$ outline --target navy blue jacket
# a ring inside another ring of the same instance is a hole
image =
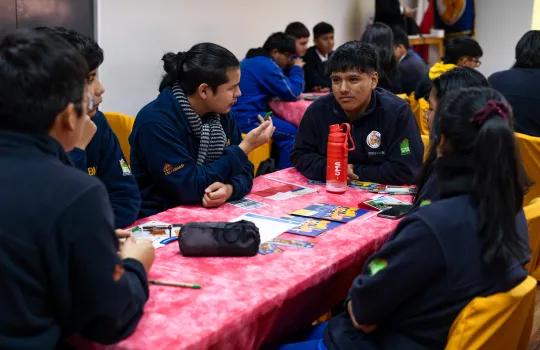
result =
[[[245,154],[238,146],[241,141],[241,135],[234,121],[229,114],[221,116],[221,122],[229,143],[221,157],[210,164],[200,166],[196,164],[200,140],[193,133],[186,117],[180,107],[170,88],[165,88],[156,99],[145,106],[138,114],[129,140],[131,145],[131,164],[134,175],[138,183],[142,198],[141,216],[147,216],[183,204],[201,204],[205,189],[215,181],[233,185],[234,190],[230,200],[236,200],[245,196],[251,189],[253,177],[253,166]]]
[[[379,328],[369,335],[355,329],[348,314],[344,313],[331,320],[324,341],[330,349],[390,349],[411,350],[444,349],[449,330],[458,313],[475,297],[489,295],[511,289],[522,281],[527,275],[519,258],[508,261],[496,260],[489,264],[482,262],[482,243],[478,234],[477,208],[470,195],[464,194],[444,199],[420,208],[400,222],[393,237],[375,254],[368,259],[361,274],[356,278],[349,292],[355,318],[361,324],[375,324]],[[519,232],[523,255],[528,254],[528,242],[527,229]],[[468,254],[463,254],[465,248]]]
[[[114,214],[115,227],[120,228],[128,226],[137,219],[141,203],[140,194],[135,179],[132,175],[129,166],[125,160],[116,137],[102,113],[99,110],[92,119],[97,127],[96,133],[86,148],[86,150],[76,148],[68,153],[71,160],[75,166],[90,175],[98,177],[106,187]]]
[[[513,119],[515,131],[529,135],[540,137],[540,116],[539,112],[540,106],[540,69],[526,68],[515,68],[495,73],[488,78],[490,85],[501,92],[512,106],[514,117]]]
[[[257,115],[263,115],[270,110],[268,103],[270,99],[276,97],[282,100],[289,101],[295,101],[300,95],[303,90],[304,84],[304,74],[303,69],[295,65],[289,68],[286,76],[280,67],[275,63],[271,57],[264,55],[259,55],[242,60],[240,67],[241,73],[240,89],[242,94],[238,99],[236,104],[232,107],[233,116],[242,132],[247,132],[259,125]]]
[[[427,73],[427,65],[418,54],[411,49],[409,49],[405,56],[398,64],[398,69],[400,81],[401,89],[402,92],[408,95],[415,91],[417,85]]]
[[[140,262],[132,259],[121,261],[118,255],[118,240],[115,236],[112,211],[105,187],[95,178],[88,176],[73,168],[67,156],[56,141],[45,135],[41,136],[12,132],[0,131],[0,182],[6,185],[0,187],[0,349],[54,349],[64,336],[78,334],[103,343],[117,342],[132,333],[142,315],[144,304],[148,297],[146,274]]]
[[[304,68],[305,80],[305,92],[311,92],[315,86],[319,86],[323,88],[327,87],[327,88],[331,87],[331,83],[329,75],[326,68],[327,62],[323,62],[320,58],[316,51],[316,47],[314,46],[309,48],[303,58],[305,62]]]
[[[362,117],[351,124],[351,133],[356,146],[355,150],[349,152],[349,163],[354,165],[354,170],[361,180],[389,184],[412,184],[422,163],[423,147],[415,119],[407,103],[393,94],[383,89],[377,88],[373,92],[370,104]],[[310,105],[306,111],[300,125],[292,155],[292,160],[296,168],[307,178],[315,180],[324,180],[326,175],[326,159],[329,125],[339,123],[350,122],[348,118],[332,94],[320,98]]]

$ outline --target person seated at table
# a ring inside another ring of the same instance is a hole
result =
[[[276,97],[285,101],[296,101],[300,96],[304,85],[303,60],[296,56],[296,47],[294,38],[282,32],[277,32],[268,37],[262,48],[250,49],[241,64],[241,72],[240,87],[242,94],[232,109],[232,114],[242,132],[246,133],[255,128],[259,125],[258,116],[266,114],[270,109],[268,104],[269,100]],[[276,147],[277,155],[276,168],[281,169],[291,167],[290,154],[298,127],[278,117],[272,120],[276,129],[272,139]]]
[[[243,138],[229,112],[239,96],[240,69],[238,60],[229,50],[212,43],[202,43],[193,46],[188,52],[168,53],[163,56],[165,75],[160,84],[158,97],[143,107],[137,115],[129,140],[131,147],[131,162],[134,175],[138,182],[142,197],[141,216],[147,216],[183,204],[201,204],[205,207],[217,207],[229,200],[239,200],[251,190],[253,175],[253,167],[247,156],[252,150],[269,141],[274,129],[271,119],[262,122]]]
[[[285,34],[292,36],[295,40],[296,49],[296,53],[298,57],[302,57],[305,55],[308,48],[310,33],[307,27],[303,23],[299,22],[293,22],[288,24],[285,30]]]
[[[329,126],[338,123],[350,123],[352,137],[356,146],[355,150],[349,152],[349,178],[388,184],[412,184],[422,163],[423,148],[415,119],[407,103],[388,91],[377,87],[378,79],[378,58],[376,50],[372,45],[355,41],[351,41],[339,47],[330,58],[328,65],[332,83],[332,94],[319,98],[308,107],[301,122],[292,155],[293,162],[298,170],[309,179],[324,180],[326,175],[326,157]]]
[[[491,88],[469,88],[449,93],[441,102],[437,115],[440,122],[437,152],[438,161],[436,169],[441,182],[441,199],[419,209],[401,221],[389,241],[365,263],[362,273],[354,280],[346,302],[346,311],[316,329],[316,338],[303,343],[285,345],[280,349],[444,349],[451,325],[459,313],[473,298],[508,291],[523,281],[527,275],[522,263],[530,258],[527,231],[516,231],[516,213],[520,212],[526,186],[521,177],[520,161],[514,138],[508,106],[501,94]],[[463,253],[465,246],[468,254]]]
[[[396,26],[393,30],[393,37],[394,55],[398,63],[397,66],[398,74],[402,93],[409,95],[414,91],[418,82],[423,78],[427,71],[427,65],[419,55],[415,51],[410,48],[409,40],[407,34],[401,29]]]
[[[450,39],[445,46],[445,55],[442,61],[436,63],[430,68],[428,72],[418,84],[415,90],[415,99],[426,98],[426,100],[431,88],[431,81],[446,72],[457,67],[466,67],[475,68],[479,67],[481,63],[480,59],[483,55],[483,51],[477,41],[468,37],[457,37],[459,38]]]
[[[469,87],[488,87],[489,84],[486,78],[477,70],[467,67],[458,67],[449,71],[434,79],[432,83],[432,87],[429,96],[429,108],[426,115],[428,127],[430,131],[430,147],[426,158],[423,164],[417,180],[417,191],[414,202],[416,206],[440,199],[439,189],[439,185],[436,174],[434,170],[437,157],[436,151],[438,142],[436,131],[439,123],[434,121],[439,103],[449,92]]]
[[[390,27],[383,23],[375,23],[367,26],[361,38],[361,42],[372,44],[375,48],[379,57],[379,75],[378,86],[396,94],[402,93],[402,90],[397,65],[397,60],[394,54],[394,40],[392,31]]]
[[[89,175],[98,177],[106,186],[114,214],[115,227],[120,228],[128,226],[137,219],[141,203],[140,193],[135,179],[122,153],[118,140],[101,111],[97,110],[102,100],[102,96],[105,91],[97,75],[97,71],[103,60],[103,51],[95,41],[77,32],[61,27],[50,28],[45,26],[35,29],[50,34],[59,36],[72,45],[85,59],[90,71],[88,75],[89,92],[93,102],[93,107],[88,113],[91,119],[75,147],[68,155],[75,166]]]
[[[150,242],[136,242],[129,237],[120,248],[114,229],[113,215],[105,186],[99,180],[73,168],[66,153],[78,143],[86,124],[90,123],[86,84],[88,69],[84,58],[63,39],[36,31],[22,30],[6,35],[0,42],[0,136],[0,180],[4,185],[0,187],[0,197],[3,203],[0,207],[0,266],[2,282],[0,293],[0,349],[42,349],[65,348],[67,338],[75,334],[102,343],[112,343],[122,340],[132,333],[142,315],[148,292],[147,274],[153,262],[154,250]]]
[[[320,22],[313,27],[314,45],[307,50],[304,57],[305,63],[304,69],[305,77],[305,87],[304,91],[309,92],[329,92],[331,84],[328,72],[327,71],[327,62],[333,51],[334,45],[334,29],[331,24],[324,22]]]
[[[493,87],[501,92],[507,99],[513,108],[514,114],[514,126],[516,131],[533,136],[540,137],[540,98],[537,91],[540,91],[540,30],[530,30],[521,37],[515,48],[515,57],[516,61],[512,68],[504,71],[497,72],[490,76],[489,80]]]

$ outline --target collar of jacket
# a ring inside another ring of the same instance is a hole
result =
[[[0,149],[33,149],[41,153],[52,156],[58,159],[63,163],[72,167],[72,164],[63,148],[58,141],[45,133],[32,133],[4,130],[0,130]]]

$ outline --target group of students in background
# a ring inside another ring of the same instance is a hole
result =
[[[361,40],[344,43],[334,51],[334,28],[323,21],[313,28],[315,47],[306,48],[310,32],[299,22],[292,23],[282,32],[271,34],[261,48],[250,49],[241,62],[228,49],[212,43],[196,44],[186,52],[168,53],[162,57],[165,73],[159,86],[159,95],[140,110],[129,138],[131,168],[120,151],[118,141],[98,108],[105,90],[97,78],[97,69],[103,61],[103,51],[93,40],[63,28],[39,28],[7,34],[0,43],[0,182],[11,185],[1,187],[0,263],[3,285],[0,289],[0,348],[58,348],[76,334],[103,343],[117,342],[133,332],[148,297],[147,273],[155,257],[151,244],[128,238],[120,247],[117,236],[127,235],[122,229],[137,219],[183,204],[199,204],[210,209],[250,193],[254,168],[247,158],[251,151],[272,139],[278,147],[277,168],[293,166],[309,179],[325,180],[326,148],[329,124],[350,122],[356,149],[349,153],[348,178],[388,184],[418,184],[415,206],[380,250],[368,259],[361,274],[354,281],[342,313],[316,328],[304,342],[281,346],[285,349],[443,349],[452,322],[460,311],[474,297],[509,290],[525,278],[524,264],[529,260],[527,229],[522,210],[523,196],[529,184],[518,157],[512,128],[534,135],[540,122],[532,116],[539,100],[534,94],[540,67],[540,31],[530,31],[517,43],[515,67],[487,78],[473,68],[479,66],[482,49],[472,38],[451,39],[443,61],[428,69],[410,48],[405,34],[378,23],[368,26]],[[309,91],[328,92],[310,105],[298,128],[278,118],[264,118],[271,97],[294,101],[309,85]],[[430,149],[423,163],[423,146],[415,118],[407,102],[395,95],[405,90],[429,100]]]

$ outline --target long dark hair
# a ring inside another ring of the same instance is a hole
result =
[[[166,73],[161,82],[159,87],[159,91],[172,86],[176,81],[180,84],[187,95],[193,94],[200,84],[207,83],[213,91],[220,85],[228,82],[227,70],[239,67],[239,61],[229,50],[216,44],[210,43],[201,43],[195,45],[187,52],[170,53],[165,54],[162,59],[164,63],[164,69]]]
[[[379,59],[380,70],[379,71],[379,86],[380,86],[395,93],[401,93],[400,89],[397,68],[397,62],[394,53],[394,40],[393,33],[390,27],[386,24],[378,22],[367,26],[361,38],[360,42],[370,43],[376,48]]]
[[[479,236],[483,244],[483,257],[485,262],[490,262],[497,258],[507,259],[513,256],[520,256],[520,246],[515,223],[516,214],[521,210],[524,194],[528,185],[518,151],[513,131],[511,107],[500,93],[490,88],[467,88],[449,93],[441,102],[437,112],[439,123],[440,135],[444,137],[445,143],[439,146],[442,150],[437,169],[441,183],[450,179],[445,174],[452,174],[452,164],[466,164],[472,177],[470,191],[478,207]],[[442,163],[448,168],[442,172]]]
[[[516,46],[515,51],[515,55],[516,61],[513,68],[540,68],[540,30],[530,30],[521,37]]]
[[[432,88],[438,101],[440,101],[448,93],[462,88],[473,87],[489,87],[488,81],[481,73],[474,69],[466,67],[458,67],[443,74],[432,81]],[[418,196],[424,191],[422,191],[433,171],[433,164],[436,159],[436,149],[439,142],[439,132],[437,132],[439,127],[439,122],[436,116],[434,117],[430,131],[430,145],[428,150],[428,154],[416,181],[417,191],[415,199],[415,204],[419,204],[418,201],[422,199]]]

